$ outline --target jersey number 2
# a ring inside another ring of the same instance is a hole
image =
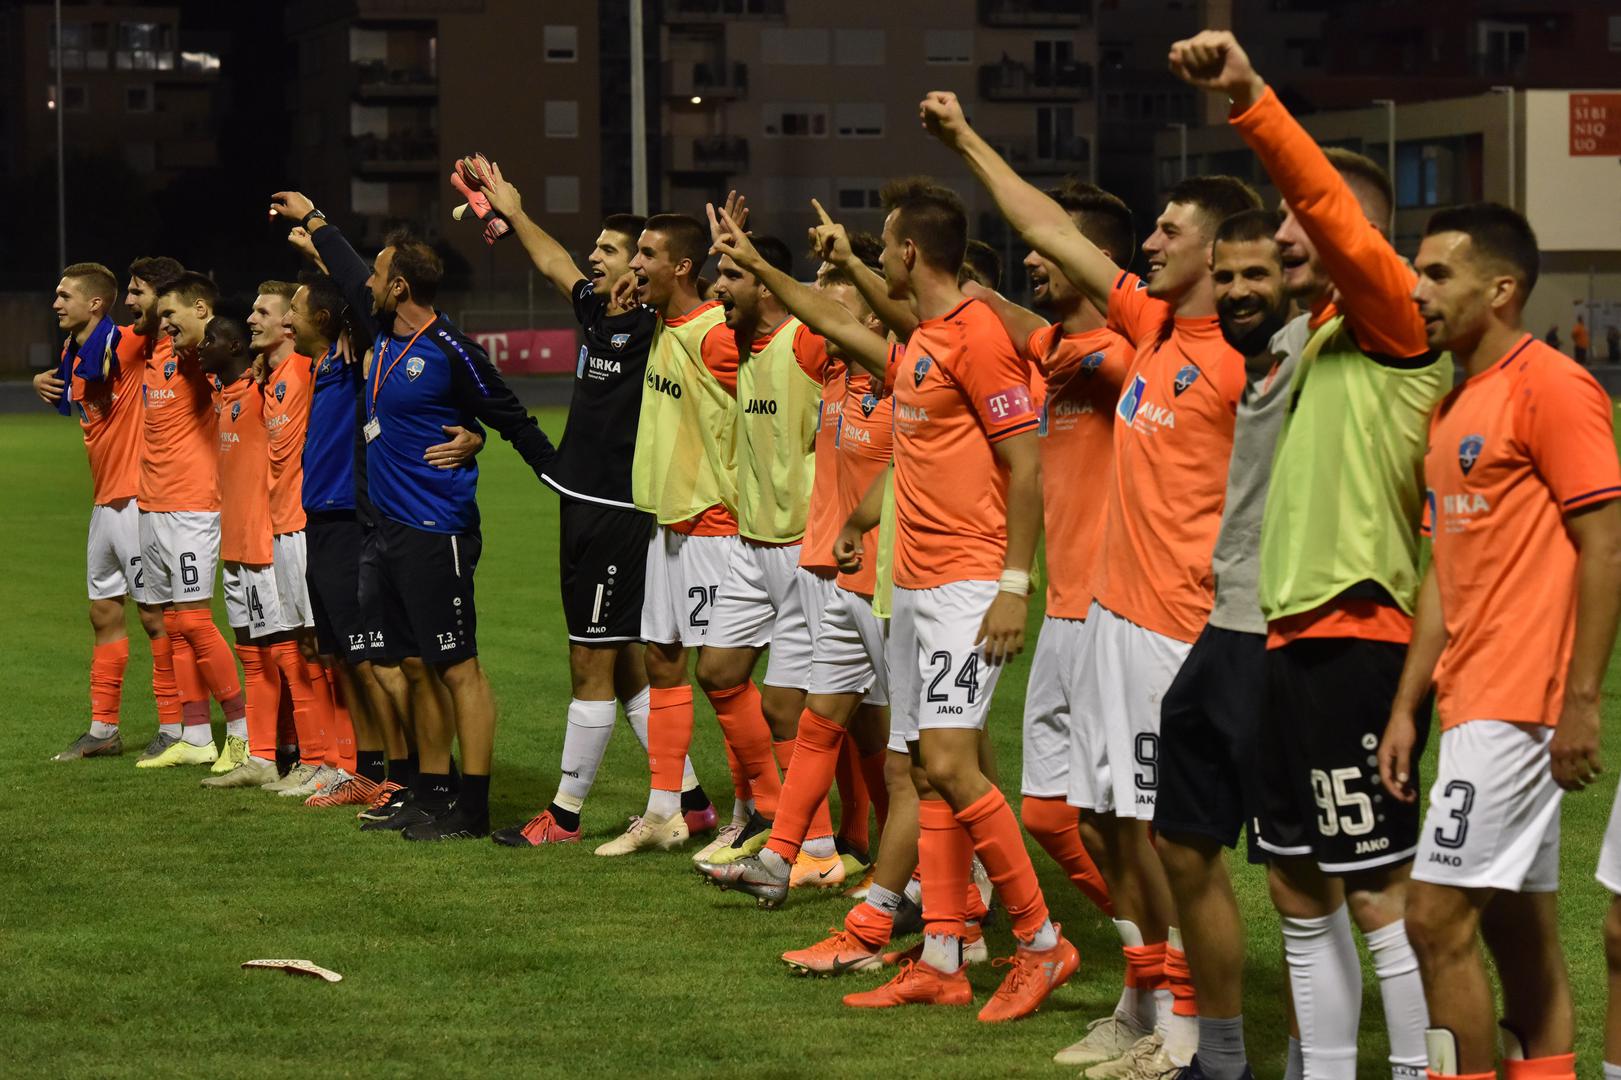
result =
[[[949,651],[936,651],[931,657],[930,663],[939,667],[927,689],[927,701],[933,703],[950,701],[950,694],[938,692],[941,682],[950,674],[954,659]],[[971,651],[953,679],[953,685],[967,690],[967,704],[975,704],[979,688],[978,677],[978,651]]]
[[[695,586],[688,589],[689,600],[695,598],[697,602],[693,607],[689,616],[689,624],[694,627],[708,627],[709,619],[704,614],[706,608],[713,606],[715,602],[718,586]]]

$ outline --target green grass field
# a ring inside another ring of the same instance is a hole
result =
[[[481,842],[421,846],[358,831],[351,810],[313,810],[256,792],[202,792],[200,768],[137,772],[133,755],[61,766],[46,760],[86,727],[89,646],[82,553],[90,487],[76,425],[53,417],[0,417],[6,500],[15,509],[0,525],[9,568],[0,588],[6,623],[0,737],[0,967],[0,1013],[10,1044],[0,1075],[272,1077],[298,1070],[341,1076],[706,1076],[1055,1077],[1071,1074],[1049,1059],[1114,1004],[1122,966],[1113,929],[1031,844],[1052,909],[1082,953],[1082,971],[1032,1020],[991,1029],[966,1009],[855,1013],[839,1001],[860,979],[813,981],[789,977],[776,955],[815,940],[840,921],[849,902],[835,894],[798,896],[775,914],[701,885],[685,852],[608,860],[591,853],[645,803],[647,760],[622,723],[585,813],[585,844],[524,853]],[[501,707],[492,798],[496,825],[525,819],[552,796],[570,686],[556,580],[556,500],[503,444],[483,453],[484,556],[479,572],[481,654]],[[1580,1074],[1599,1072],[1606,971],[1600,928],[1608,896],[1591,878],[1616,782],[1609,776],[1565,805],[1563,927],[1578,1005]],[[1284,1043],[1278,927],[1258,871],[1234,865],[1249,936],[1246,1015],[1251,1058],[1260,1077],[1280,1076]],[[1016,799],[1026,655],[1002,681],[992,724],[1006,790]],[[123,710],[126,747],[141,748],[155,730],[148,654],[132,612],[133,645]],[[711,794],[731,804],[718,730],[702,704],[693,756]],[[1377,989],[1363,1001],[1362,1078],[1389,1077]],[[244,959],[302,957],[343,973],[341,985],[237,968]],[[970,971],[981,1003],[1001,976],[987,965]],[[993,956],[1012,950],[1005,919],[989,933]],[[560,433],[562,412],[545,411],[542,424]],[[1608,730],[1621,735],[1617,706],[1610,704]]]

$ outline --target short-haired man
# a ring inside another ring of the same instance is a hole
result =
[[[1207,619],[1214,586],[1206,570],[1220,524],[1234,415],[1245,381],[1243,359],[1221,336],[1208,257],[1217,226],[1227,217],[1260,204],[1247,184],[1230,177],[1192,177],[1173,186],[1152,235],[1142,245],[1149,267],[1146,280],[1123,272],[1078,230],[1061,206],[1021,179],[968,125],[953,94],[932,94],[923,104],[925,124],[964,158],[1026,242],[1051,259],[1137,350],[1132,376],[1116,407],[1114,468],[1095,572],[1089,631],[1076,682],[1084,688],[1073,733],[1069,802],[1100,812],[1105,872],[1127,961],[1126,987],[1114,1016],[1089,1030],[1090,1049],[1132,1059],[1120,1068],[1186,1066],[1197,1043],[1190,984],[1173,934],[1174,906],[1149,832],[1159,785],[1159,703]],[[1167,985],[1177,1002],[1173,1010],[1159,1007],[1154,994]],[[1111,783],[1099,784],[1105,762]]]
[[[33,380],[37,394],[67,417],[76,405],[91,472],[93,501],[87,544],[87,586],[94,643],[90,674],[91,718],[89,728],[52,760],[63,761],[123,753],[119,724],[122,684],[129,652],[124,599],[135,594],[140,572],[137,490],[139,475],[141,420],[139,392],[145,370],[146,335],[116,325],[111,314],[119,286],[110,269],[95,263],[76,263],[63,269],[52,306],[65,339],[59,367],[42,372]]]
[[[428,680],[439,677],[450,692],[453,717],[416,725],[420,767],[413,802],[389,819],[409,841],[479,838],[488,834],[488,796],[495,721],[494,697],[477,655],[474,573],[482,545],[476,496],[477,464],[444,471],[427,460],[428,449],[442,441],[447,427],[481,422],[498,430],[539,477],[553,456],[552,444],[488,361],[487,354],[432,307],[444,269],[438,255],[423,241],[393,236],[364,277],[380,327],[366,389],[367,483],[379,515],[380,585],[388,616],[384,636],[404,639],[400,650],[423,661],[406,668],[417,702],[436,696]],[[306,228],[333,276],[352,287],[365,267],[348,243],[300,193],[281,192],[273,196],[272,208]],[[452,736],[460,743],[463,767],[460,788],[452,798],[450,764]]]
[[[1423,583],[1407,658],[1378,757],[1386,794],[1416,808],[1416,760],[1421,743],[1415,716],[1435,683],[1442,731],[1439,764],[1422,830],[1405,914],[1429,1009],[1428,1076],[1475,1079],[1496,1076],[1497,1014],[1476,934],[1491,948],[1502,983],[1505,1076],[1575,1079],[1574,1007],[1559,937],[1557,902],[1561,790],[1582,790],[1599,772],[1601,693],[1621,607],[1621,470],[1614,450],[1612,402],[1591,374],[1523,331],[1523,310],[1539,271],[1537,239],[1521,214],[1497,204],[1474,204],[1432,215],[1418,254],[1413,293],[1431,348],[1449,350],[1469,377],[1447,395],[1431,421],[1425,468],[1432,558]],[[1599,879],[1614,892],[1620,887],[1613,822],[1601,856]]]
[[[648,353],[658,323],[654,312],[637,305],[620,308],[609,298],[614,284],[624,277],[645,220],[638,215],[614,214],[605,218],[583,273],[566,250],[524,211],[521,194],[493,163],[482,188],[492,207],[506,218],[535,267],[570,301],[585,339],[575,371],[567,423],[554,460],[541,478],[560,496],[559,564],[572,687],[561,756],[559,784],[549,804],[523,825],[496,830],[491,839],[506,846],[527,847],[579,841],[581,813],[614,731],[617,698],[637,739],[646,750],[649,696],[640,635],[648,541],[655,523],[632,501],[631,473]],[[683,768],[681,804],[689,835],[711,830],[715,813],[687,760]]]

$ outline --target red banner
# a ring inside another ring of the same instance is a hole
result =
[[[569,373],[575,369],[579,346],[577,333],[573,330],[525,330],[479,332],[471,335],[489,354],[491,361],[503,374],[546,374]]]
[[[1621,156],[1621,94],[1611,93],[1594,94],[1572,93],[1569,100],[1570,116],[1570,155],[1575,156]]]

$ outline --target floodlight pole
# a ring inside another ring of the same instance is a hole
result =
[[[66,241],[66,226],[64,121],[65,103],[63,83],[63,37],[61,0],[55,0],[54,8],[55,30],[55,113],[57,161],[58,267],[67,266]]]
[[[1507,107],[1506,120],[1506,147],[1508,193],[1505,201],[1510,208],[1517,208],[1517,136],[1515,87],[1508,85],[1491,86],[1493,93],[1505,95]]]
[[[1386,171],[1392,185],[1396,185],[1396,166],[1397,158],[1396,135],[1396,102],[1392,99],[1375,99],[1374,104],[1383,106],[1386,112],[1386,132],[1387,138]],[[1390,239],[1394,243],[1396,232],[1396,207],[1393,200],[1388,227]]]
[[[648,194],[643,24],[643,0],[629,0],[631,130],[632,212],[644,218],[648,213]]]

